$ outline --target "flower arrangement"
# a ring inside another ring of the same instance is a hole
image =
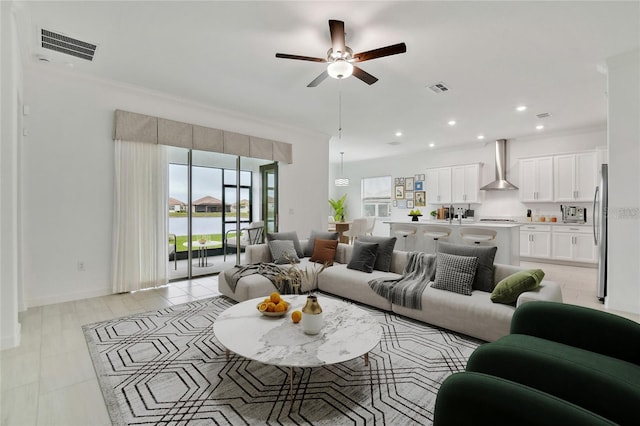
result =
[[[307,266],[303,269],[298,268],[297,264],[291,259],[289,259],[290,266],[281,270],[275,277],[275,282],[281,294],[299,294],[302,286],[303,280],[309,284],[311,289],[317,288],[317,280],[319,275],[329,266],[326,262],[320,267],[313,265],[310,272]]]

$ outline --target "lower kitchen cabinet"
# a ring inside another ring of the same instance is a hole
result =
[[[562,260],[594,263],[597,261],[596,254],[596,247],[594,243],[591,226],[559,226],[553,228],[552,237],[552,255],[554,260]]]
[[[543,258],[551,258],[551,227],[543,225],[522,225],[520,229],[520,256],[526,257]]]

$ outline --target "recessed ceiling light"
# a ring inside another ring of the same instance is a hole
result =
[[[431,142],[433,143],[429,143],[429,147],[433,148],[435,145],[435,143]]]
[[[479,135],[478,134],[477,139],[482,140],[486,137],[483,135]]]
[[[540,124],[536,126],[537,131],[538,130],[540,130],[544,129],[544,125]]]
[[[519,112],[525,111],[528,108],[524,105],[519,105],[521,106],[516,107],[516,110]]]
[[[402,132],[401,131],[397,131],[395,134],[395,136],[399,137],[402,136]]]
[[[448,125],[453,126],[457,123],[456,122],[455,120],[450,120],[449,122],[448,120]]]

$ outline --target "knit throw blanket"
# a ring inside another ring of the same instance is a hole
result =
[[[255,274],[260,274],[266,277],[273,283],[276,290],[278,289],[275,280],[276,276],[282,271],[278,266],[272,263],[257,263],[259,264],[241,265],[237,265],[228,270],[224,271],[224,278],[234,294],[238,281],[243,277]]]
[[[409,252],[407,256],[407,264],[401,278],[397,279],[381,278],[370,280],[368,284],[376,293],[384,297],[392,303],[412,309],[421,309],[421,296],[427,285],[435,273],[436,263],[436,256],[432,254],[428,254],[420,252]]]

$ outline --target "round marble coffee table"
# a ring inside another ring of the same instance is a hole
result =
[[[227,349],[227,359],[230,351],[249,359],[268,364],[289,368],[290,384],[290,394],[293,398],[293,367],[316,367],[344,362],[364,355],[364,363],[368,366],[368,352],[379,343],[382,333],[379,323],[370,314],[354,305],[328,297],[318,296],[318,301],[323,310],[324,327],[318,335],[308,335],[303,332],[301,323],[293,324],[289,314],[295,310],[301,310],[306,302],[306,295],[286,295],[282,297],[291,304],[290,310],[282,317],[270,317],[262,315],[255,306],[265,298],[251,299],[235,305],[222,312],[214,323],[214,332],[216,337]]]

